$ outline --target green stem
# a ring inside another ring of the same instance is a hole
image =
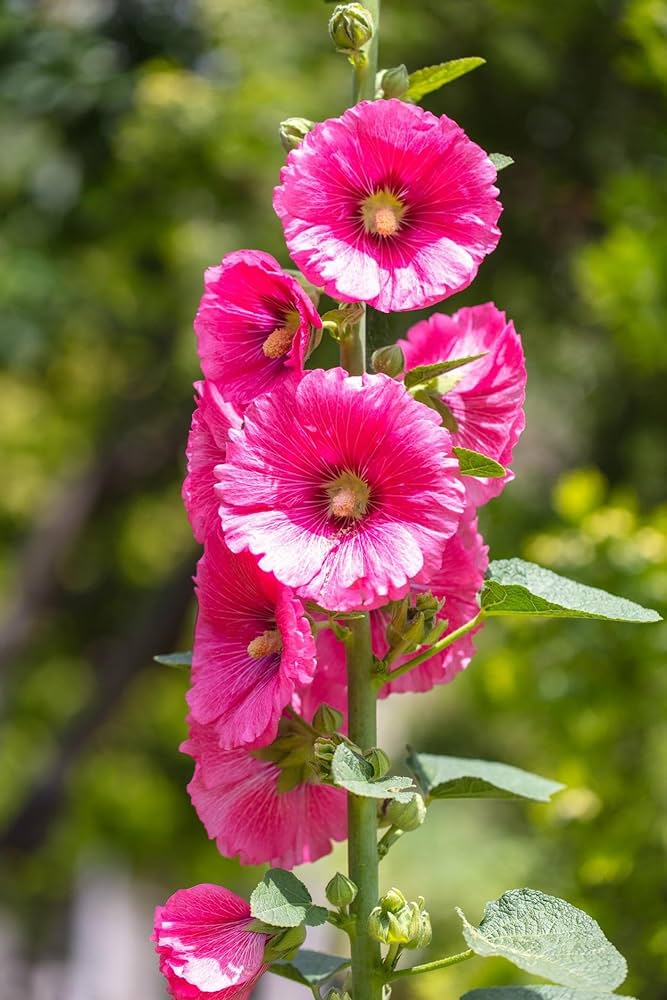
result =
[[[386,856],[392,846],[404,835],[405,831],[393,826],[391,826],[385,833],[377,844],[378,852],[378,859],[381,860]]]
[[[381,687],[402,676],[445,649],[477,626],[484,616],[484,612],[482,610],[470,621],[466,623],[406,662],[396,669],[386,674],[376,674],[375,680],[376,686]]]
[[[406,969],[395,971],[389,976],[391,982],[396,979],[403,978],[439,970],[465,961],[473,957],[475,953],[471,949],[467,951],[425,964],[419,965]]]
[[[366,312],[365,308],[359,322],[350,327],[350,331],[340,342],[340,364],[350,375],[360,375],[365,373],[366,369]]]
[[[375,79],[377,70],[379,33],[380,7],[380,0],[363,0],[363,4],[371,14],[375,29],[370,43],[364,47],[362,60],[358,60],[354,66],[353,91],[353,103],[363,100],[373,100],[375,96]]]
[[[358,888],[358,893],[350,909],[356,922],[351,942],[352,960],[352,973],[355,1000],[381,1000],[382,986],[380,975],[380,945],[368,934],[368,916],[378,900],[377,804],[373,799],[348,795],[348,858],[349,876]],[[363,618],[350,622],[350,635],[346,643],[348,683],[349,735],[353,742],[365,751],[376,745],[376,687],[373,680],[370,621],[367,613]]]

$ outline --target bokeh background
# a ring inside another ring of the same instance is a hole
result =
[[[284,155],[276,137],[277,122],[296,113],[316,120],[340,113],[349,100],[349,67],[331,48],[325,26],[331,8],[317,0],[7,0],[0,6],[0,423],[2,544],[0,647],[0,997],[4,1000],[155,1000],[163,996],[148,940],[152,906],[179,886],[215,880],[247,892],[259,875],[218,857],[185,796],[191,762],[176,750],[184,734],[185,673],[152,663],[152,654],[189,646],[193,615],[190,580],[196,553],[178,495],[196,364],[191,326],[204,267],[236,247],[261,246],[288,263],[270,198]],[[487,57],[487,65],[425,100],[427,108],[453,116],[487,149],[512,155],[517,164],[501,174],[503,240],[469,291],[444,304],[446,310],[492,298],[513,317],[524,338],[529,370],[528,428],[516,454],[516,481],[481,517],[494,556],[520,555],[663,610],[667,601],[667,507],[665,503],[667,324],[667,3],[663,0],[385,0],[380,63],[411,68],[469,54]],[[471,668],[452,685],[419,699],[396,696],[382,706],[383,731],[398,760],[407,740],[425,750],[501,759],[561,780],[569,787],[548,806],[453,801],[436,805],[426,827],[399,843],[385,863],[385,881],[427,896],[440,955],[460,947],[454,904],[477,920],[487,899],[525,883],[567,898],[594,914],[631,964],[624,991],[649,1000],[667,996],[667,634],[663,626],[519,622],[487,625]],[[501,960],[471,963],[395,988],[396,1000],[455,1000],[469,986],[525,981]],[[261,997],[305,997],[302,988],[267,976]],[[314,887],[343,859],[340,852],[301,875]]]

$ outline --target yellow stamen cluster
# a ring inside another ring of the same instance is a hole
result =
[[[361,212],[364,226],[367,232],[385,238],[393,236],[399,231],[406,209],[404,203],[389,190],[383,187],[362,201],[361,206]]]
[[[337,478],[326,484],[326,491],[329,498],[329,515],[337,518],[357,520],[364,516],[368,508],[370,497],[370,489],[367,483],[353,473],[344,470]]]
[[[294,330],[291,330],[286,327],[278,327],[266,338],[262,345],[262,351],[267,358],[275,359],[283,356],[290,350],[294,336]]]
[[[257,659],[270,655],[282,652],[282,639],[279,630],[267,630],[252,640],[247,647],[247,651],[250,657]]]

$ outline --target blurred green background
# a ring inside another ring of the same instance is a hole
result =
[[[4,975],[1,997],[106,1000],[112,992],[37,987],[69,960],[85,873],[107,871],[146,901],[135,944],[152,969],[149,907],[180,886],[204,880],[247,890],[258,876],[217,857],[184,794],[191,763],[176,750],[183,733],[185,674],[152,663],[151,654],[189,646],[192,613],[190,577],[196,555],[179,496],[196,361],[191,327],[204,267],[234,248],[257,246],[289,262],[269,203],[284,155],[275,134],[280,119],[296,113],[316,120],[338,114],[349,101],[349,67],[331,48],[325,28],[330,7],[317,0],[6,0],[0,8],[0,407],[2,590],[0,713],[0,934],[11,940],[15,979]],[[516,165],[501,174],[503,239],[471,289],[442,306],[447,310],[493,298],[523,334],[529,372],[528,428],[515,456],[516,482],[482,514],[482,527],[496,558],[518,554],[665,611],[667,600],[667,508],[665,501],[667,326],[667,3],[663,0],[385,0],[380,63],[413,68],[450,58],[482,54],[489,64],[425,100],[427,108],[453,116],[484,148],[513,155]],[[393,848],[384,877],[412,895],[427,894],[439,953],[460,948],[454,904],[477,920],[485,900],[524,883],[566,897],[591,912],[628,959],[632,972],[622,991],[650,1000],[667,996],[667,637],[665,627],[531,622],[486,627],[475,663],[453,685],[421,698],[394,698],[382,706],[388,740],[396,751],[408,739],[424,750],[501,759],[562,780],[569,788],[549,806],[442,802],[422,829]],[[395,997],[454,1000],[470,985],[526,981],[506,963],[477,961],[397,987]],[[110,933],[114,917],[103,891],[94,914]],[[396,333],[414,320],[396,316]],[[150,996],[138,980],[133,995]]]

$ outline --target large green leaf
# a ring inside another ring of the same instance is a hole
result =
[[[468,57],[449,61],[420,69],[410,74],[409,79],[409,87],[402,99],[417,103],[425,95],[436,90],[452,81],[484,64],[486,60],[480,57]]]
[[[555,793],[565,788],[562,784],[499,762],[436,755],[420,754],[410,751],[408,758],[408,765],[415,775],[423,791],[432,799],[463,798],[525,799],[546,802]]]
[[[598,924],[590,916],[565,901],[529,888],[510,891],[486,905],[483,919],[479,927],[470,924],[461,910],[457,909],[463,923],[463,933],[469,947],[482,957],[503,956],[521,969],[553,981],[560,985],[602,991],[615,989],[627,977],[626,961],[604,935]]]
[[[548,985],[530,985],[526,986],[491,987],[469,990],[460,1000],[635,1000],[635,998],[608,992],[593,991]]]
[[[175,652],[167,654],[159,654],[154,656],[153,659],[160,664],[175,667],[191,667],[192,663],[192,651],[183,651],[181,652]]]
[[[275,927],[289,928],[298,926],[304,922],[314,926],[322,923],[326,920],[327,912],[325,908],[313,905],[311,896],[306,886],[291,872],[275,867],[267,872],[250,897],[251,913],[255,919]]]
[[[336,748],[331,766],[332,778],[335,784],[358,796],[381,799],[392,798],[402,802],[409,802],[414,790],[413,782],[409,777],[399,776],[387,776],[378,779],[374,778],[371,764],[345,744],[341,744]]]
[[[504,476],[506,471],[502,465],[484,454],[468,449],[460,447],[454,447],[453,451],[459,462],[459,466],[461,474],[473,477],[482,478],[500,478]]]
[[[534,564],[518,559],[494,561],[490,563],[481,597],[481,606],[487,615],[532,615],[550,617],[582,618],[641,623],[656,622],[662,620],[658,613],[628,600],[611,595],[602,590],[575,582]]]
[[[304,949],[300,949],[294,958],[289,961],[280,961],[272,964],[268,970],[280,976],[309,987],[322,985],[333,976],[350,965],[349,959]]]

